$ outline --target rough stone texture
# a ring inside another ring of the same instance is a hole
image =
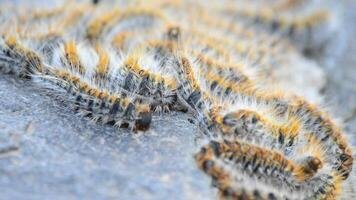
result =
[[[350,143],[353,145],[354,158],[356,158],[356,55],[356,13],[354,12],[356,9],[356,3],[352,0],[344,0],[339,2],[343,5],[343,11],[339,14],[342,18],[342,26],[339,30],[343,32],[343,38],[347,41],[344,41],[346,45],[340,56],[332,63],[322,60],[323,65],[328,78],[326,87],[325,88],[325,95],[326,105],[330,108],[332,113],[339,118]],[[356,168],[354,162],[353,172],[345,184],[346,191],[342,197],[342,199],[348,200],[349,199],[356,199]]]
[[[188,199],[193,197],[197,199],[207,199],[215,197],[213,191],[210,187],[210,179],[196,168],[193,155],[196,150],[195,140],[197,129],[187,121],[187,116],[180,114],[160,117],[154,120],[152,129],[144,134],[134,134],[111,127],[98,125],[74,115],[72,111],[49,97],[38,93],[36,85],[21,81],[15,80],[11,77],[2,75],[0,79],[0,153],[0,182],[1,194],[0,199],[41,199],[45,197],[49,199],[148,199]]]
[[[124,130],[119,130],[112,127],[98,125],[76,116],[71,110],[52,98],[40,93],[36,86],[25,81],[15,80],[10,76],[0,75],[0,199],[152,199],[215,199],[215,191],[210,185],[210,179],[197,169],[192,156],[197,149],[195,142],[198,131],[194,126],[188,122],[188,116],[181,114],[159,117],[153,120],[151,131],[144,134],[131,134]],[[347,42],[346,52],[333,63],[325,64],[324,59],[320,59],[327,75],[327,85],[324,90],[328,107],[341,119],[345,121],[345,130],[349,135],[351,143],[355,146],[356,122],[356,27],[356,4],[351,0],[344,0],[342,4],[349,8],[340,16],[344,17]],[[348,195],[356,193],[351,183],[355,181],[356,173],[354,173],[347,183]]]
[[[356,58],[355,56],[356,52],[356,14],[354,11],[356,8],[356,3],[351,0],[346,0],[342,2],[344,2],[345,10],[341,14],[343,18],[343,24],[340,30],[344,32],[346,47],[343,51],[342,55],[337,58],[334,63],[326,63],[323,65],[326,73],[328,74],[328,81],[325,90],[326,101],[328,101],[336,115],[346,119],[346,130],[355,132],[356,130]]]

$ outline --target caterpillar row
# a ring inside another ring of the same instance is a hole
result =
[[[317,30],[322,26],[327,26],[330,12],[315,10],[308,11],[309,15],[304,15],[308,3],[302,0],[254,1],[248,6],[243,0],[233,2],[225,0],[226,6],[213,2],[210,6],[202,1],[152,1],[150,5],[140,1],[135,4],[124,1],[113,2],[103,0],[63,3],[58,7],[34,10],[8,6],[8,10],[1,10],[0,41],[0,71],[30,81],[58,95],[75,112],[96,122],[137,131],[148,131],[152,122],[152,116],[165,112],[186,112],[192,115],[204,139],[194,157],[199,168],[212,179],[221,199],[335,199],[343,192],[342,184],[351,174],[353,162],[352,152],[339,128],[327,114],[301,97],[284,92],[274,92],[267,86],[279,81],[274,73],[294,63],[295,59],[303,59],[299,52],[284,34],[300,39],[311,38],[308,32]],[[275,10],[282,14],[274,15]],[[276,32],[280,35],[270,35]]]

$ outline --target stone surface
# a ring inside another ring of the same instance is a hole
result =
[[[214,197],[213,190],[210,189],[210,179],[196,168],[193,155],[196,150],[195,139],[198,130],[187,121],[187,116],[180,114],[159,117],[153,120],[152,129],[146,133],[131,134],[124,130],[106,126],[96,125],[85,119],[75,116],[71,110],[50,97],[40,94],[36,86],[27,82],[15,80],[10,76],[2,75],[0,79],[0,153],[0,177],[1,199],[40,199],[44,197],[52,199],[118,199],[168,199],[172,197],[176,199],[189,199],[193,197],[197,199],[208,199]]]
[[[344,49],[334,62],[331,63],[326,60],[321,60],[322,65],[324,68],[328,78],[324,92],[326,104],[333,114],[339,118],[340,123],[344,129],[344,132],[347,134],[349,143],[351,143],[353,147],[354,158],[356,158],[356,56],[356,14],[354,11],[356,8],[356,3],[352,0],[343,0],[342,3],[343,8],[340,13],[342,21],[342,25],[339,30],[343,32],[343,39],[345,39],[344,43],[346,44]],[[345,184],[345,192],[340,199],[356,199],[356,168],[354,162],[353,172]]]

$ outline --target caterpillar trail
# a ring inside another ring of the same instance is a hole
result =
[[[313,41],[320,32],[327,34],[336,16],[329,10],[318,9],[316,1],[294,0],[242,1],[193,1],[189,0],[173,1],[158,0],[148,3],[144,1],[129,2],[125,1],[57,1],[50,6],[42,5],[33,9],[29,5],[19,6],[0,4],[0,71],[4,74],[13,74],[15,78],[31,81],[57,96],[79,116],[88,118],[95,122],[128,129],[134,132],[150,130],[153,116],[166,112],[188,112],[199,129],[198,149],[194,157],[199,168],[210,178],[221,199],[335,199],[347,192],[344,188],[345,180],[352,176],[353,158],[351,148],[335,122],[322,110],[299,95],[295,95],[292,86],[297,81],[289,80],[285,91],[275,87],[286,79],[284,71],[293,72],[293,77],[314,80],[309,71],[313,66],[299,51],[301,47],[312,46],[323,40],[322,36]],[[303,67],[309,70],[298,71]]]

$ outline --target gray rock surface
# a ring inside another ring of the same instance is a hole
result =
[[[339,2],[343,4],[343,12],[339,13],[342,18],[342,26],[340,30],[344,33],[343,38],[346,45],[340,56],[339,55],[334,62],[330,63],[324,60],[320,60],[324,68],[328,78],[324,93],[327,107],[330,109],[334,116],[339,118],[340,123],[341,123],[345,133],[347,134],[349,143],[353,145],[354,160],[356,160],[356,55],[356,13],[354,12],[356,9],[356,3],[352,0],[344,0]],[[353,172],[345,184],[344,183],[346,192],[342,195],[341,199],[349,200],[350,199],[356,199],[356,168],[354,162]]]
[[[325,90],[326,101],[328,102],[333,109],[334,114],[341,117],[347,122],[346,125],[347,130],[354,132],[356,131],[356,55],[356,13],[354,12],[356,8],[356,2],[349,0],[343,1],[345,9],[341,14],[343,18],[343,24],[340,30],[344,32],[344,36],[346,47],[342,52],[341,56],[338,56],[334,63],[323,62],[321,59],[322,66],[324,66],[325,71],[328,75],[328,81]]]
[[[196,167],[193,155],[196,150],[195,140],[197,129],[187,121],[187,116],[180,114],[175,114],[154,119],[150,132],[133,134],[121,129],[93,124],[89,121],[76,116],[71,110],[38,91],[36,85],[14,79],[10,76],[2,75],[0,79],[0,184],[1,192],[0,199],[144,199],[191,199],[208,199],[214,197],[213,191],[210,187],[210,180]]]
[[[144,134],[133,134],[121,129],[93,124],[89,121],[76,116],[71,110],[52,98],[41,93],[34,84],[19,80],[14,80],[11,76],[0,75],[0,199],[178,199],[215,199],[215,192],[210,185],[210,179],[198,170],[192,156],[197,148],[195,142],[198,131],[194,126],[188,122],[188,116],[181,114],[175,114],[155,118],[150,131]],[[348,8],[342,15],[345,22],[343,30],[346,30],[347,46],[344,53],[332,64],[319,60],[322,64],[328,77],[327,85],[324,90],[328,107],[344,122],[344,126],[352,144],[356,147],[356,13],[356,4],[351,0],[343,0],[343,4]],[[354,173],[347,183],[348,195],[356,193],[354,187],[356,173]]]

